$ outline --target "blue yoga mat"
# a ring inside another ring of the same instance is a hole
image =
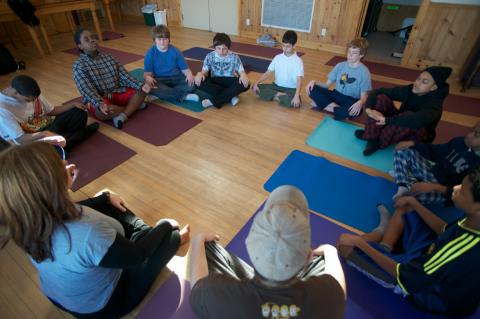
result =
[[[354,136],[354,131],[361,128],[358,126],[344,122],[334,120],[327,116],[316,128],[306,141],[307,145],[314,147],[350,160],[375,169],[388,173],[388,171],[393,169],[393,146],[380,150],[369,156],[364,156],[362,152],[365,148],[366,142],[358,139]]]
[[[263,73],[267,70],[271,60],[262,59],[244,55],[239,55],[245,70],[250,70],[256,72]],[[183,51],[184,56],[187,58],[199,60],[204,60],[205,56],[213,50],[209,49],[203,48],[198,47],[194,47]]]
[[[397,186],[384,178],[372,176],[331,162],[324,158],[294,150],[283,162],[264,185],[265,189],[270,192],[280,185],[294,185],[303,191],[307,197],[310,209],[323,214],[343,223],[366,232],[370,231],[378,225],[379,217],[376,208],[377,203],[385,204],[393,212],[392,196],[396,193]],[[431,209],[448,223],[462,215],[457,209],[450,207],[431,206]]]
[[[385,289],[350,266],[343,264],[343,268],[345,273],[347,288],[347,304],[345,316],[346,319],[373,319],[382,318],[401,319],[406,318],[413,319],[422,318],[427,319],[440,318],[419,311],[409,304],[404,298],[399,295],[395,295],[391,290]],[[350,233],[349,231],[315,214],[310,214],[312,248],[326,243],[335,245],[337,238],[343,233]],[[251,265],[251,263],[246,250],[245,241],[253,221],[253,216],[227,246],[228,250],[241,258]],[[469,317],[471,319],[480,317],[480,308],[475,314]]]
[[[195,112],[202,112],[206,109],[199,102],[187,101],[180,102],[175,100],[169,100],[166,102],[168,102],[175,105],[189,110]],[[138,68],[129,72],[132,76],[139,80],[143,82],[143,78],[144,70],[140,68]]]

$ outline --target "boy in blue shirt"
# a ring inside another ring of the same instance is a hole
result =
[[[164,25],[160,25],[152,27],[152,36],[155,44],[147,51],[144,61],[144,81],[152,87],[150,94],[165,100],[182,101],[187,100],[199,102],[199,96],[192,93],[194,90],[194,77],[179,49],[170,44],[170,30]]]
[[[312,100],[312,106],[328,112],[333,112],[335,120],[342,120],[351,117],[356,117],[360,115],[368,97],[368,92],[372,89],[370,73],[368,69],[361,61],[366,53],[368,46],[368,41],[363,38],[357,38],[347,44],[347,61],[339,62],[329,74],[327,82],[325,83],[313,80],[309,82],[306,88],[308,94]],[[329,90],[329,87],[335,82],[335,90]]]

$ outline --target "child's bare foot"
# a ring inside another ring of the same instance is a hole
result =
[[[182,245],[186,243],[190,240],[190,225],[186,224],[188,225],[185,226],[179,231],[181,240],[180,244]]]

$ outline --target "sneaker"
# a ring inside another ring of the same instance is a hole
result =
[[[128,119],[127,115],[123,112],[121,113],[112,119],[114,126],[118,129],[122,129],[123,125]]]
[[[157,96],[151,94],[147,96],[145,101],[148,103],[152,102],[159,99]]]
[[[214,105],[212,103],[209,99],[204,99],[203,101],[202,99],[202,106],[205,108],[207,108]]]
[[[184,100],[188,101],[199,102],[200,99],[198,95],[197,94],[193,94],[191,93],[186,95]]]
[[[365,156],[369,156],[371,155],[380,149],[379,142],[376,138],[375,140],[368,140],[366,147],[363,152],[364,157]]]
[[[236,96],[232,97],[232,98],[230,102],[232,106],[236,106],[239,102],[239,98]]]
[[[361,129],[357,129],[359,130],[355,130],[354,134],[357,139],[358,137],[358,139],[366,141],[367,139],[363,137],[365,132],[365,130]]]

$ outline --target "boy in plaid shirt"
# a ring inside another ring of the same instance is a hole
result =
[[[147,84],[142,84],[133,77],[109,54],[100,53],[97,49],[97,42],[90,32],[83,29],[79,29],[74,36],[75,43],[81,51],[79,59],[73,64],[73,77],[86,105],[91,115],[100,120],[107,120],[111,119],[116,127],[121,129],[123,125],[136,110],[145,108],[145,98],[151,87]]]

